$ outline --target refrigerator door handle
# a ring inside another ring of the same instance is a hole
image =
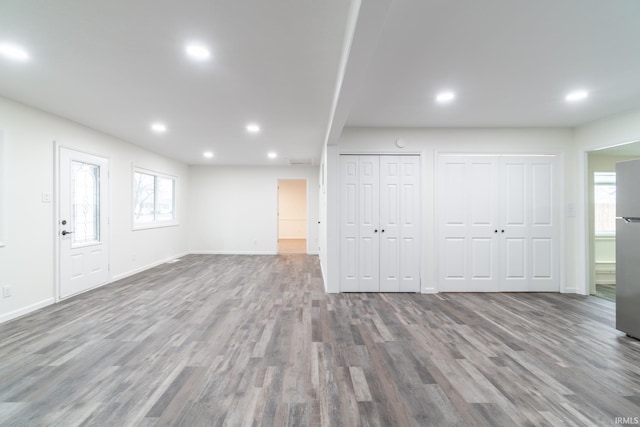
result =
[[[623,220],[627,223],[640,223],[640,217],[622,217]]]

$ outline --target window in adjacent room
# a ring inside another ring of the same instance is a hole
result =
[[[594,219],[595,221],[594,228],[596,236],[615,236],[616,200],[616,176],[615,172],[594,172]]]
[[[177,177],[159,173],[139,168],[134,168],[133,175],[133,223],[134,229],[167,226],[178,224],[176,212],[176,199]]]

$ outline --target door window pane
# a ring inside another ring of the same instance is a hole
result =
[[[99,166],[75,161],[72,161],[72,221],[73,227],[72,244],[83,244],[100,241],[99,216],[99,208],[100,204],[99,195]]]

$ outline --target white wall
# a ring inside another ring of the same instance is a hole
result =
[[[421,155],[422,222],[421,275],[423,292],[436,292],[438,288],[436,281],[435,267],[436,263],[435,232],[435,167],[437,153],[455,152],[466,153],[499,153],[560,154],[565,178],[562,192],[563,201],[574,202],[574,181],[572,175],[574,170],[572,133],[571,129],[428,129],[406,128],[347,128],[343,131],[338,148],[339,153],[377,153],[394,154],[401,153]],[[575,274],[575,264],[572,256],[567,256],[567,262],[563,267],[561,292],[579,292]],[[329,271],[337,270],[337,257],[330,255],[338,252],[337,234],[339,229],[328,226],[327,239],[335,238],[333,247],[328,241],[328,250],[322,261],[323,268]],[[567,255],[575,250],[573,243],[574,229],[574,219],[564,217],[564,232]],[[328,291],[338,291],[337,279],[329,275],[329,280],[325,285]],[[332,204],[337,203],[336,199],[329,197],[327,201],[327,212],[333,212]],[[398,148],[395,143],[399,137],[407,144],[403,149]],[[329,168],[337,161],[337,157],[328,156],[327,160]]]
[[[55,156],[54,141],[63,146],[108,158],[110,163],[110,197],[111,279],[118,279],[187,252],[187,236],[184,217],[180,226],[146,230],[132,231],[131,216],[132,163],[150,169],[165,172],[179,177],[179,215],[185,211],[188,182],[188,167],[120,140],[53,115],[4,99],[0,98],[0,129],[4,129],[4,175],[7,181],[4,210],[6,215],[5,246],[0,248],[0,287],[10,285],[13,295],[9,298],[0,298],[0,321],[4,321],[53,302],[55,298],[55,250],[57,243],[57,227],[55,223],[56,199],[49,203],[42,202],[42,193],[55,194]]]
[[[278,198],[277,185],[279,179],[306,179],[308,183],[307,194],[307,253],[318,254],[318,166],[306,166],[278,167],[272,166],[190,166],[189,214],[188,220],[192,225],[189,235],[189,250],[196,253],[224,253],[277,254],[278,224]]]
[[[577,232],[575,240],[576,254],[576,271],[584,281],[584,292],[588,293],[589,285],[593,283],[592,257],[590,257],[590,240],[592,235],[589,210],[589,196],[592,184],[589,178],[588,155],[589,151],[640,141],[640,109],[634,110],[596,121],[580,127],[575,130],[574,139],[576,154],[576,196],[579,208],[577,217],[576,228]]]
[[[279,180],[278,189],[278,239],[306,239],[307,223],[306,219],[307,215],[307,199],[306,194],[307,184],[306,180],[297,180],[286,179]]]

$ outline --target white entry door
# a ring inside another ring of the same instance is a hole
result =
[[[438,288],[442,291],[559,291],[560,241],[560,211],[558,203],[557,158],[552,156],[478,156],[440,155],[438,165],[439,238],[438,251]]]
[[[59,150],[59,221],[57,230],[59,245],[59,298],[62,299],[105,284],[109,279],[108,218],[108,160],[100,157],[63,148]]]

